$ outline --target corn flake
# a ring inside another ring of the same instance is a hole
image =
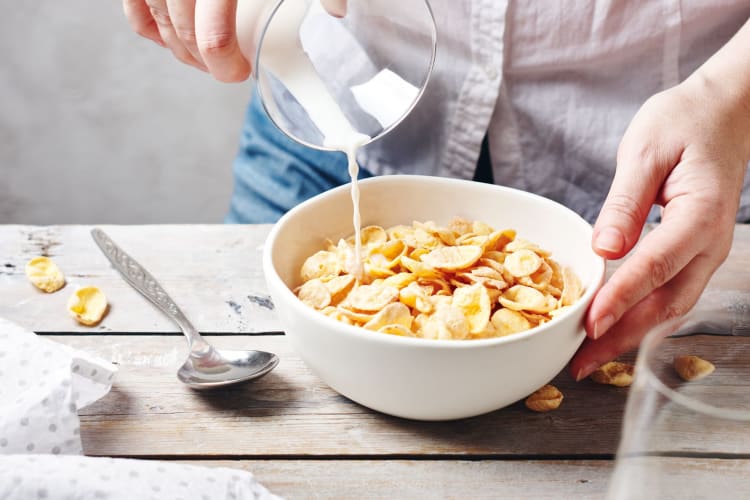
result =
[[[384,327],[391,325],[399,325],[409,329],[411,326],[413,318],[408,307],[400,302],[394,302],[387,305],[372,317],[368,322],[364,324],[364,328],[375,330],[379,330]]]
[[[530,329],[532,325],[526,318],[525,316],[518,312],[507,308],[500,308],[491,316],[491,322],[499,336],[503,336],[524,331]]]
[[[452,271],[468,268],[478,261],[483,252],[482,247],[475,245],[461,245],[463,246],[443,247],[434,250],[422,257],[422,262],[428,266],[437,269]]]
[[[83,325],[92,326],[99,323],[107,311],[108,307],[107,299],[101,290],[94,286],[86,286],[80,288],[75,291],[68,301],[67,306],[70,315]]]
[[[343,300],[352,288],[356,280],[352,275],[342,275],[322,280],[330,295],[330,303],[337,304]]]
[[[415,334],[408,328],[402,325],[398,324],[390,324],[382,327],[377,330],[378,332],[383,333],[399,336],[408,337],[415,337]]]
[[[370,226],[362,228],[362,275],[353,277],[354,238],[340,239],[337,244],[327,240],[324,249],[307,258],[300,271],[303,284],[294,291],[302,302],[341,322],[392,335],[444,340],[489,338],[509,335],[536,327],[564,313],[583,293],[581,282],[571,269],[562,266],[550,258],[550,253],[533,243],[517,237],[513,229],[496,230],[483,222],[455,218],[444,228],[431,221],[390,227]]]
[[[541,266],[543,261],[539,255],[532,251],[526,248],[513,252],[505,258],[504,265],[507,270],[515,277],[523,277],[528,276],[536,272]]]
[[[569,267],[562,267],[563,288],[560,300],[561,305],[565,306],[573,304],[582,294],[582,286],[579,278]]]
[[[400,290],[404,288],[413,282],[417,280],[417,278],[414,274],[406,272],[400,272],[400,273],[390,276],[383,280],[383,284],[388,286],[392,286]]]
[[[318,278],[314,278],[300,286],[296,293],[302,302],[316,309],[322,309],[331,304],[331,293],[325,283]]]
[[[25,265],[25,273],[30,282],[39,289],[47,293],[52,293],[62,288],[65,284],[65,277],[56,264],[50,258],[41,256],[32,259]]]
[[[454,292],[452,300],[452,305],[462,311],[467,321],[470,334],[477,334],[485,330],[490,320],[491,308],[490,298],[486,288],[480,284],[457,288]]]
[[[347,297],[347,301],[349,305],[356,310],[368,312],[374,312],[379,311],[392,302],[398,300],[399,294],[399,290],[391,286],[375,284],[369,285],[362,285],[353,289]]]
[[[305,261],[301,269],[300,274],[303,281],[308,281],[312,279],[323,277],[328,275],[335,276],[339,274],[342,269],[340,265],[340,259],[336,252],[332,252],[321,250],[310,257]]]

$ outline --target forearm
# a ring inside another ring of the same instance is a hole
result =
[[[742,154],[746,161],[750,159],[750,20],[748,20],[738,32],[718,51],[711,57],[688,78],[685,83],[689,85],[697,85],[715,98],[716,102],[724,111],[735,127],[744,127],[745,132],[741,134],[741,141]]]

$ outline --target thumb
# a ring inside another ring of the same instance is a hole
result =
[[[338,17],[344,17],[347,12],[347,0],[321,0],[321,3],[327,12],[333,16]]]
[[[616,173],[609,191],[594,227],[592,246],[596,253],[608,259],[619,259],[629,252],[637,242],[652,206],[669,171],[679,159],[679,155],[670,155],[653,143],[654,139],[645,134],[638,133],[637,126],[634,121],[622,142],[618,154]]]

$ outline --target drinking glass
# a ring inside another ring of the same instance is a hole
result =
[[[428,0],[348,0],[344,17],[329,14],[318,0],[280,0],[273,8],[257,38],[254,70],[259,98],[272,121],[286,134],[302,144],[321,150],[341,149],[326,143],[326,138],[346,127],[370,137],[365,144],[389,132],[410,112],[421,96],[430,77],[436,56],[437,36],[433,15]]]
[[[688,316],[666,322],[650,331],[641,344],[636,363],[634,382],[630,389],[624,417],[623,432],[608,493],[609,499],[680,498],[730,498],[750,495],[750,292],[707,292]],[[680,377],[674,367],[674,357],[692,355],[710,361],[716,370],[700,380],[687,381]]]

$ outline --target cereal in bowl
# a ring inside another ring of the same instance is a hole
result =
[[[301,301],[320,312],[345,323],[388,334],[431,339],[476,339],[506,336],[527,330],[547,322],[562,313],[583,294],[581,281],[572,270],[557,263],[549,252],[530,242],[518,237],[513,229],[496,230],[485,223],[456,218],[446,228],[429,221],[391,227],[368,226],[361,229],[362,263],[355,263],[354,237],[326,243],[326,248],[307,258],[299,272],[303,283],[294,290]]]

